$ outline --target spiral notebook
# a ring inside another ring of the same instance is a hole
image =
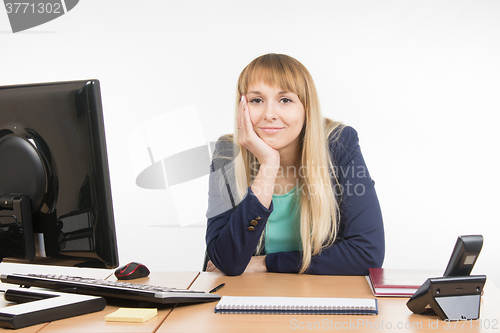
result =
[[[378,314],[378,305],[376,299],[338,298],[280,297],[245,297],[223,296],[215,308],[215,313],[238,313],[261,314],[357,314],[374,315]]]

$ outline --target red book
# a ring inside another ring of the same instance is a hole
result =
[[[435,277],[442,276],[442,272],[435,270],[405,269],[371,268],[369,270],[369,276],[366,277],[374,295],[377,296],[405,297],[411,297],[422,284],[430,277]]]

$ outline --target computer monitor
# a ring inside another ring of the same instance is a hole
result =
[[[48,264],[83,267],[114,268],[118,266],[118,257],[101,99],[99,80],[76,81],[4,86],[0,88],[0,259],[16,262]]]

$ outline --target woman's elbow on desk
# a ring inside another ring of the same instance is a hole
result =
[[[360,257],[358,262],[353,268],[353,275],[369,275],[369,268],[381,268],[384,260],[385,254],[385,247],[382,246],[382,248],[365,253],[365,255]]]
[[[223,273],[228,276],[238,276],[244,273],[245,270],[238,267],[234,268],[230,268],[222,270],[220,271]]]

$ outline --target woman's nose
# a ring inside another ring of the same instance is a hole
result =
[[[264,113],[264,119],[269,121],[272,120],[276,120],[278,117],[277,113],[276,106],[271,103],[267,105],[265,110]]]

